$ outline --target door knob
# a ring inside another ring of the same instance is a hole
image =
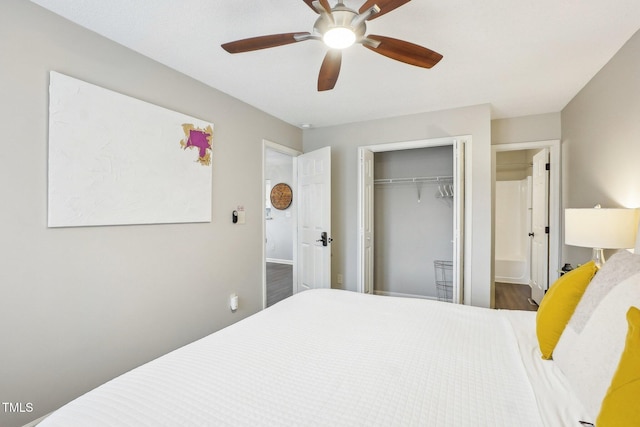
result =
[[[530,237],[534,237],[534,233],[533,232],[529,232],[531,233],[528,233],[529,238]]]
[[[321,238],[315,241],[318,242],[322,242],[322,245],[326,247],[330,243],[331,243],[333,239],[329,237],[328,237],[326,232],[322,232],[321,234]]]

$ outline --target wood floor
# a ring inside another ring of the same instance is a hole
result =
[[[292,265],[273,263],[266,263],[267,295],[267,307],[272,305],[292,295],[293,293],[293,282]],[[507,309],[533,311],[537,311],[538,306],[529,302],[531,295],[531,290],[529,286],[496,282],[495,287],[495,309]]]
[[[267,307],[268,307],[292,295],[293,293],[293,265],[266,262],[266,269],[267,295]]]
[[[538,307],[535,303],[530,303],[531,289],[528,285],[511,284],[495,282],[495,309],[507,309],[533,311],[537,311]]]

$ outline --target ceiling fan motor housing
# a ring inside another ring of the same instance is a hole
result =
[[[352,25],[354,19],[358,16],[357,12],[339,3],[332,9],[331,14],[333,21],[332,23],[331,17],[322,15],[317,19],[314,25],[314,31],[322,35],[331,29],[336,28],[345,28],[350,30],[356,35],[356,43],[363,39],[366,32],[366,25],[364,20],[357,22],[355,26]]]

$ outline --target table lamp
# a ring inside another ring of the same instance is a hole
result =
[[[638,217],[638,210],[621,208],[602,208],[598,205],[593,208],[571,208],[565,209],[565,245],[593,248],[593,259],[599,269],[605,262],[603,249],[627,249],[635,246]]]

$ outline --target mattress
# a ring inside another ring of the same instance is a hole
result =
[[[539,357],[532,357],[531,331],[535,342],[534,313],[512,313],[433,301],[368,295],[338,290],[314,290],[300,293],[233,325],[161,357],[108,382],[59,409],[41,423],[40,427],[65,426],[429,426],[577,426],[583,409],[571,396],[559,373],[544,365]]]

